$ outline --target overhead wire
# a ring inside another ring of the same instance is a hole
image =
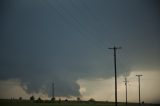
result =
[[[95,45],[96,47],[104,49],[105,48],[100,47],[98,43],[97,45],[97,40],[96,42],[95,37],[93,42],[93,36],[90,35],[94,35],[85,28],[85,25],[84,25],[80,22],[79,21],[68,9],[64,7],[64,3],[63,5],[60,1],[55,1],[54,3],[58,5],[58,7],[66,13],[68,14],[68,16],[72,19],[72,23],[68,18],[67,20],[66,16],[62,13],[63,12],[58,9],[57,8],[53,3],[47,0],[43,1],[45,0],[41,0],[46,4],[47,4],[48,7],[53,9],[63,18],[63,20],[73,28],[79,32],[81,36],[91,43]],[[78,26],[76,25],[77,23],[78,25]]]

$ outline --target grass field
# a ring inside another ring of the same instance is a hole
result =
[[[112,102],[79,102],[73,101],[63,102],[65,101],[51,103],[50,101],[50,103],[46,102],[38,103],[39,102],[24,101],[18,101],[4,100],[0,100],[0,106],[114,106],[114,103]],[[159,104],[142,104],[144,105],[140,105],[143,106],[160,106]],[[139,106],[138,104],[134,103],[128,103],[128,106]],[[118,106],[125,106],[125,103],[118,103]]]

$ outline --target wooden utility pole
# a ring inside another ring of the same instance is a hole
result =
[[[126,106],[128,105],[127,92],[127,86],[128,80],[127,82],[127,77],[125,75],[125,81],[122,81],[125,83],[126,95]]]
[[[121,49],[121,47],[115,47],[115,46],[112,48],[108,48],[111,49],[114,51],[114,61],[115,75],[115,106],[117,106],[117,72],[116,59],[116,53],[117,49]]]
[[[138,77],[139,87],[139,106],[141,106],[141,102],[140,95],[140,77],[143,75],[135,75]]]
[[[52,98],[55,98],[54,91],[54,83],[52,83]]]

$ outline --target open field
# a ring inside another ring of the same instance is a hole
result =
[[[0,100],[0,106],[114,106],[114,103],[112,102],[90,102],[84,101],[86,102],[80,101],[82,102],[72,101],[66,101],[68,102],[63,101],[59,102],[55,102],[53,103],[48,101],[40,103],[35,101],[36,102],[27,101],[29,100],[25,100],[17,101],[19,100],[14,101],[8,100]],[[144,104],[141,106],[159,106],[159,104]],[[129,103],[128,106],[138,106],[138,104],[134,103]],[[125,103],[118,103],[118,106],[125,106]]]

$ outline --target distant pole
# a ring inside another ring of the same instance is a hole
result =
[[[115,46],[112,48],[108,48],[111,49],[114,51],[114,61],[115,75],[115,106],[117,106],[117,73],[116,60],[116,53],[117,49],[121,49],[121,47],[115,47]]]
[[[127,106],[128,102],[127,97],[127,86],[128,80],[127,82],[127,77],[125,77],[125,81],[123,82],[125,82],[126,94],[126,106]]]
[[[52,83],[52,98],[55,98],[54,91],[54,83]]]
[[[135,75],[138,77],[139,87],[139,106],[141,106],[140,93],[140,77],[143,75]]]

